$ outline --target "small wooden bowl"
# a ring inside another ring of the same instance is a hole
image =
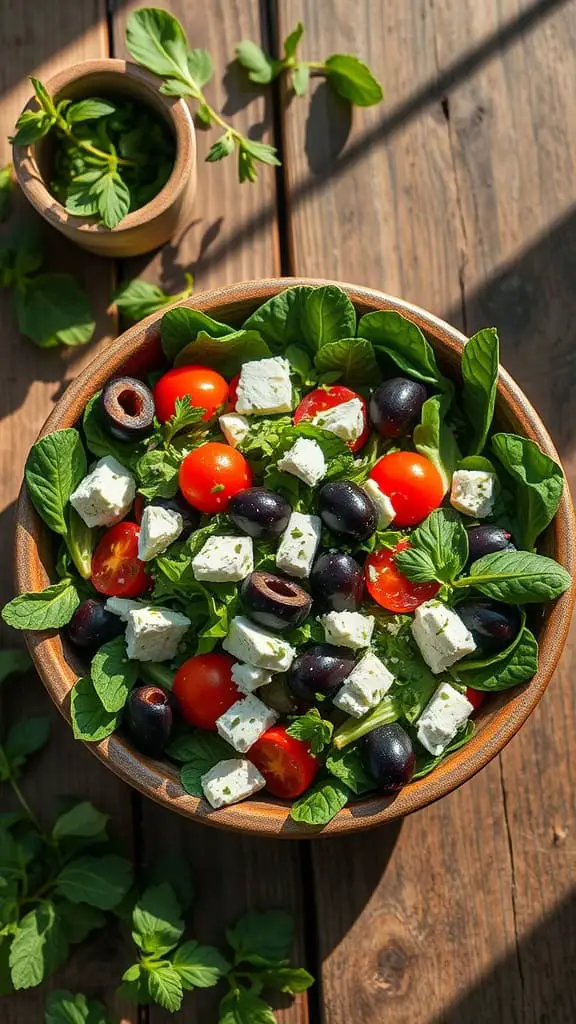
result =
[[[214,812],[206,803],[183,792],[176,767],[142,757],[119,735],[88,747],[121,778],[156,801],[188,817],[221,827],[255,834],[281,837],[326,836],[358,831],[400,818],[442,797],[472,777],[503,749],[529,716],[544,693],[558,661],[568,633],[575,595],[574,587],[543,613],[539,634],[540,658],[538,673],[528,685],[489,698],[479,715],[477,733],[465,747],[451,755],[431,775],[407,785],[397,796],[372,796],[345,808],[323,829],[310,829],[291,820],[288,805],[272,798],[258,798]],[[73,381],[41,430],[41,435],[76,424],[89,398],[114,374],[140,374],[158,365],[160,359],[159,316],[153,315],[127,331],[101,354]],[[15,568],[17,592],[42,590],[53,576],[52,545],[48,532],[35,512],[23,486],[17,509]],[[392,309],[406,315],[426,332],[446,373],[458,379],[464,337],[459,331],[417,307],[370,289],[342,284],[360,315],[373,310]],[[48,692],[65,717],[69,720],[69,694],[81,669],[73,652],[57,633],[26,633],[30,653]],[[301,279],[275,279],[243,283],[194,296],[184,304],[203,311],[220,320],[239,323],[257,306],[290,285],[332,283]],[[495,422],[505,431],[518,432],[536,441],[554,460],[559,457],[540,418],[507,372],[500,370]],[[576,527],[570,494],[566,487],[557,516],[543,538],[542,550],[556,559],[574,576]]]
[[[184,100],[163,95],[159,90],[160,79],[137,65],[118,59],[94,59],[77,64],[60,72],[45,83],[49,93],[57,99],[84,99],[91,96],[106,97],[115,95],[134,99],[151,108],[167,122],[176,140],[176,155],[174,167],[167,183],[151,202],[126,216],[115,229],[107,229],[93,219],[71,216],[46,187],[43,176],[47,169],[50,137],[28,147],[13,146],[13,162],[16,176],[25,196],[46,221],[76,244],[99,255],[117,258],[137,255],[151,251],[167,242],[188,216],[196,188],[196,142],[194,124],[188,107]],[[33,97],[26,106],[26,110],[39,110],[38,101]]]

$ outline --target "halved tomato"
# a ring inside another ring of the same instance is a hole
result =
[[[153,583],[147,572],[145,563],[138,559],[138,543],[140,528],[135,522],[120,522],[106,531],[97,545],[92,557],[92,567],[91,582],[100,593],[110,596],[129,598],[137,597],[147,591]]]
[[[400,613],[412,612],[421,604],[435,596],[441,585],[435,582],[425,583],[413,583],[400,572],[395,562],[395,554],[410,547],[408,540],[403,540],[393,549],[381,549],[368,556],[365,565],[365,576],[367,589],[374,601],[391,612]]]
[[[334,386],[317,388],[307,394],[299,404],[294,413],[294,423],[297,424],[303,421],[311,421],[317,414],[355,399],[361,401],[364,424],[363,432],[357,440],[348,444],[353,453],[357,451],[364,445],[369,435],[370,429],[368,418],[367,404],[361,396],[352,390],[342,385],[332,385]]]
[[[319,765],[318,759],[312,755],[308,743],[290,736],[283,726],[278,725],[271,728],[264,733],[249,750],[247,757],[258,769],[266,780],[266,787],[273,795],[283,799],[293,799],[301,795],[312,783],[318,771]]]

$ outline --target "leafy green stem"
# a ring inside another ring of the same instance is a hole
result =
[[[359,720],[350,720],[343,724],[335,733],[333,742],[335,747],[340,750],[364,736],[379,726],[390,724],[397,720],[400,715],[400,709],[392,697],[386,697],[374,710]]]
[[[111,172],[114,172],[118,166],[124,166],[135,167],[137,162],[121,157],[114,153],[108,153],[99,149],[88,142],[77,138],[70,125],[66,121],[59,113],[56,118],[56,124],[60,131],[76,145],[88,153],[109,164]]]
[[[23,809],[38,831],[41,836],[43,836],[43,831],[38,819],[23,794],[13,774],[9,774],[8,781],[15,795]]]
[[[160,664],[144,662],[140,664],[140,674],[143,680],[149,684],[158,686],[165,690],[171,691],[174,679],[174,673],[169,670],[166,666]]]

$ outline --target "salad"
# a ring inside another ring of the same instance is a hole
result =
[[[464,347],[458,384],[444,376],[421,329],[395,311],[376,311],[359,318],[344,290],[331,286],[288,288],[257,308],[239,329],[184,306],[168,311],[160,321],[166,365],[145,380],[117,377],[89,401],[79,427],[48,434],[35,444],[26,463],[26,482],[31,501],[60,544],[54,554],[58,581],[39,593],[21,594],[3,609],[4,621],[19,629],[61,630],[87,667],[70,694],[74,736],[95,743],[120,729],[143,754],[178,763],[184,790],[207,801],[216,810],[261,791],[291,802],[290,815],[299,822],[323,826],[349,802],[376,791],[391,793],[429,772],[474,735],[475,714],[488,693],[527,683],[537,670],[538,644],[531,627],[533,608],[556,598],[570,586],[570,576],[557,562],[536,552],[536,543],[557,512],[564,485],[562,470],[532,440],[492,428],[500,350],[495,329],[480,330]]]

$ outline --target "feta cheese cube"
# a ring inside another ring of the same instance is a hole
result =
[[[134,477],[112,456],[106,456],[98,461],[92,470],[81,482],[70,497],[70,503],[89,528],[114,525],[126,515],[135,497],[136,487]]]
[[[232,619],[229,631],[222,644],[223,649],[237,659],[248,664],[274,672],[283,672],[289,669],[296,654],[295,649],[286,641],[256,626],[245,617],[237,616]]]
[[[270,683],[272,679],[272,674],[264,669],[247,664],[239,663],[235,663],[232,667],[231,674],[232,680],[236,685],[239,691],[244,694],[250,694],[255,690]]]
[[[394,682],[394,677],[376,655],[369,650],[360,660],[349,675],[333,700],[334,705],[354,717],[359,718],[379,704]]]
[[[165,550],[174,541],[179,537],[183,529],[183,518],[181,514],[174,510],[155,505],[149,505],[144,508],[141,519],[138,543],[138,558],[142,561],[149,561]]]
[[[417,723],[417,737],[420,743],[434,756],[440,755],[455,736],[458,730],[468,719],[474,709],[472,703],[460,692],[448,683],[441,683],[422,713]]]
[[[433,599],[424,603],[416,608],[411,628],[412,633],[424,660],[435,674],[441,673],[466,655],[471,653],[477,648],[471,633],[455,611],[438,600]]]
[[[305,577],[309,576],[320,540],[321,532],[321,521],[319,517],[293,511],[286,529],[282,536],[276,555],[276,564],[279,569],[294,577]]]
[[[349,443],[355,443],[362,434],[365,428],[365,421],[362,403],[359,398],[355,398],[318,413],[312,419],[313,424],[333,433],[342,440]]]
[[[316,485],[325,475],[327,467],[322,449],[316,441],[305,438],[298,438],[296,442],[277,463],[277,468],[282,471],[290,473],[298,478],[311,487]]]
[[[133,660],[159,662],[171,660],[176,654],[181,641],[191,624],[190,619],[178,612],[168,608],[145,605],[128,613],[126,635],[128,658]]]
[[[492,513],[495,499],[497,478],[495,474],[485,471],[458,470],[453,473],[450,499],[450,503],[457,511],[475,518],[483,518],[488,516]]]
[[[114,597],[109,597],[106,601],[105,606],[105,610],[116,615],[126,622],[128,621],[128,614],[132,611],[144,607],[144,602]]]
[[[235,448],[241,443],[250,431],[250,426],[249,422],[245,417],[235,413],[230,413],[219,416],[219,424],[221,431],[229,445]]]
[[[265,779],[254,765],[246,759],[230,759],[219,762],[201,777],[201,783],[205,798],[214,810],[225,806],[236,803],[252,795],[266,786]]]
[[[333,612],[324,615],[321,619],[325,634],[326,642],[355,649],[359,649],[369,646],[371,640],[375,622],[374,617],[356,612]]]
[[[395,510],[391,501],[388,497],[380,488],[375,480],[369,479],[363,484],[363,489],[371,500],[375,507],[378,515],[377,529],[382,530],[387,528],[396,516]]]
[[[290,366],[286,358],[274,357],[243,363],[237,389],[236,412],[248,415],[260,415],[292,411],[292,387],[290,379]]]
[[[202,548],[192,559],[191,565],[194,577],[198,581],[221,582],[239,582],[252,572],[254,568],[253,547],[252,537],[213,536],[208,538]]]
[[[216,720],[216,727],[218,734],[239,752],[244,753],[248,751],[264,732],[276,722],[278,714],[252,693],[232,705],[227,711]]]

